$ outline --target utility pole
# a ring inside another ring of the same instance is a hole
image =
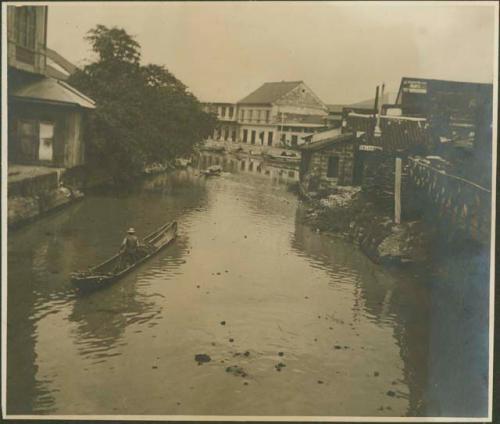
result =
[[[380,94],[380,98],[378,102],[377,113],[376,123],[374,133],[375,137],[380,137],[381,133],[380,124],[380,118],[382,111],[382,106],[384,99],[384,95],[385,83],[382,83]]]
[[[378,108],[379,96],[379,87],[377,84],[376,91],[374,109],[374,113],[372,118],[372,122],[370,123],[370,127],[369,132],[370,130],[369,136],[370,142],[373,146],[374,130],[374,128],[376,124],[375,120],[376,118],[376,113]]]
[[[394,211],[394,221],[397,225],[401,223],[401,190],[402,168],[402,158],[395,158],[395,171],[394,200],[395,204]]]

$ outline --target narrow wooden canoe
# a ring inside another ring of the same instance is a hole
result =
[[[177,222],[174,221],[166,224],[144,238],[142,243],[145,247],[145,255],[140,257],[137,261],[129,265],[121,266],[123,260],[120,252],[99,265],[92,267],[87,271],[77,272],[71,274],[72,283],[81,291],[88,290],[94,290],[108,285],[116,281],[153,256],[173,241],[177,235]]]

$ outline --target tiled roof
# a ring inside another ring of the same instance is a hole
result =
[[[297,87],[299,84],[304,83],[301,81],[283,81],[279,82],[269,82],[265,83],[256,90],[238,102],[238,103],[243,104],[270,104],[274,102],[290,91]]]
[[[45,78],[14,88],[11,94],[14,97],[20,98],[28,100],[68,104],[74,105],[89,109],[95,109],[95,102],[91,99],[68,84],[50,77],[49,78]]]
[[[313,151],[320,150],[334,144],[341,142],[347,141],[354,140],[354,136],[353,133],[346,133],[342,134],[335,134],[331,136],[316,142],[313,142],[299,146],[299,150],[306,151]],[[324,133],[333,132],[333,130],[329,130]],[[319,135],[322,133],[318,133],[314,135]]]

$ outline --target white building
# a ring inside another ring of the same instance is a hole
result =
[[[312,133],[325,127],[328,113],[326,106],[303,81],[284,81],[280,82],[270,82],[266,83],[237,103],[237,120],[239,124],[239,141],[243,143],[270,146],[293,146],[299,144],[302,137],[308,133]]]

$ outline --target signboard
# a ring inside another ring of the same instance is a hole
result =
[[[377,151],[381,151],[383,150],[382,147],[378,146],[370,145],[359,145],[359,151],[366,151],[370,152]]]
[[[404,92],[413,93],[426,94],[427,92],[427,82],[425,81],[405,81],[403,89]]]

